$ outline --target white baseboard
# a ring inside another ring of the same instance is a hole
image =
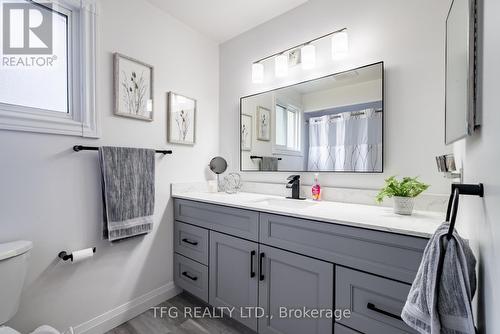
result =
[[[165,285],[160,287],[134,299],[121,305],[98,316],[74,327],[73,328],[75,334],[102,334],[137,316],[142,313],[166,300],[171,298],[180,293],[182,290],[176,287],[173,282],[170,282]]]

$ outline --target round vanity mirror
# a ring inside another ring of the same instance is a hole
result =
[[[219,156],[218,157],[214,157],[210,162],[209,166],[212,171],[213,172],[218,175],[223,173],[226,171],[227,167],[227,161],[223,158]]]

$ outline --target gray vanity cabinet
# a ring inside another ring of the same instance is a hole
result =
[[[253,241],[258,241],[259,233],[259,213],[254,211],[246,210],[186,200],[177,199],[175,202],[175,218],[176,220],[216,231],[229,234]]]
[[[258,304],[258,279],[257,266],[258,244],[253,242],[230,236],[212,231],[210,231],[209,290],[209,302],[212,306],[221,307],[235,308],[231,316],[253,330],[257,331],[257,319],[252,315],[246,307],[252,307],[254,311]]]
[[[259,277],[259,306],[265,310],[265,314],[270,316],[259,318],[259,333],[264,334],[332,334],[333,320],[328,318],[316,319],[301,317],[295,318],[295,316],[289,317],[290,313],[295,314],[295,309],[333,309],[333,285],[334,265],[326,262],[291,253],[271,247],[260,245],[259,261],[262,256],[262,267]]]
[[[416,274],[428,239],[418,238],[390,233],[377,231],[361,228],[288,217],[280,215],[260,213],[260,235],[259,242],[265,244],[323,260],[329,262],[354,268],[411,284]]]
[[[410,285],[347,268],[336,266],[336,309],[351,309],[351,317],[340,319],[340,323],[363,333],[378,334],[393,334],[416,333],[401,320],[400,315],[410,289]]]
[[[427,239],[342,225],[191,201],[177,199],[175,203],[174,278],[177,285],[215,307],[229,308],[233,318],[260,334],[388,334],[415,333],[399,317],[420,262]],[[352,315],[335,321],[326,317],[315,319],[297,316],[294,312],[283,315],[293,309],[304,309],[312,310],[350,310]],[[265,316],[257,318],[255,312],[262,310]]]

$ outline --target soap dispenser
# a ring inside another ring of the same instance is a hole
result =
[[[312,191],[312,199],[316,201],[319,201],[321,198],[321,189],[318,178],[319,178],[319,174],[317,173],[315,173],[314,178],[314,183],[313,183],[311,191]]]

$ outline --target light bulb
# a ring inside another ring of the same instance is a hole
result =
[[[282,54],[275,57],[275,73],[276,77],[283,77],[287,75],[288,73],[288,58],[286,55]]]
[[[344,58],[348,55],[349,51],[348,35],[347,30],[343,30],[341,31],[333,34],[332,37],[332,58],[335,59],[340,59]]]
[[[263,64],[259,63],[253,63],[252,66],[252,82],[255,83],[261,83],[263,82],[264,74],[264,68]]]
[[[302,68],[305,69],[311,69],[315,67],[316,63],[316,48],[315,46],[311,44],[307,44],[301,48],[301,56]]]

